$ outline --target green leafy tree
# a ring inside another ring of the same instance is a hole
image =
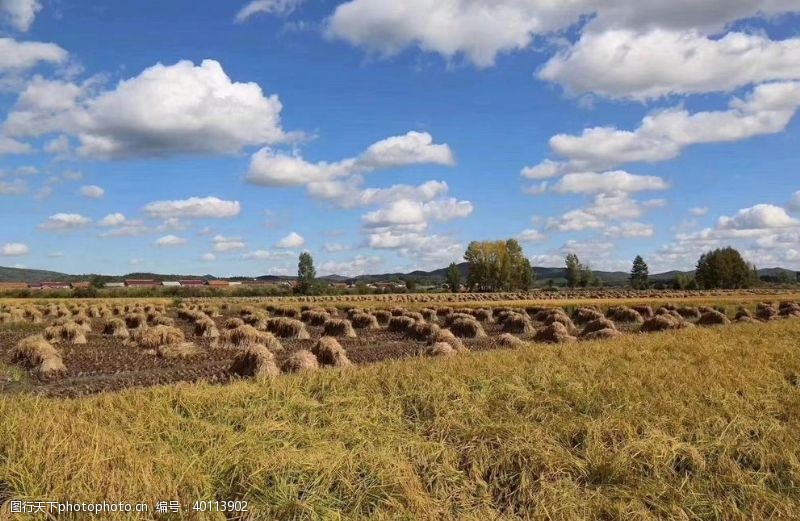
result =
[[[573,253],[569,253],[566,257],[565,261],[566,265],[566,278],[568,287],[573,288],[577,287],[581,284],[583,276],[583,268],[577,255]]]
[[[312,256],[308,252],[304,252],[299,255],[298,270],[298,292],[305,295],[313,293],[316,286],[316,271],[313,262]]]
[[[633,261],[630,279],[631,285],[634,289],[638,289],[640,290],[649,288],[649,268],[647,264],[641,256],[637,255]]]
[[[708,252],[700,257],[697,264],[695,277],[699,286],[704,289],[734,289],[750,287],[753,283],[753,267],[746,263],[739,252],[731,247],[727,247]]]
[[[461,273],[459,268],[456,263],[451,263],[448,268],[446,275],[446,283],[451,292],[458,292],[460,288],[461,284]]]
[[[470,270],[467,283],[471,291],[503,291],[529,288],[532,281],[533,273],[529,262],[525,257],[521,247],[515,239],[510,239],[506,241],[490,241],[480,242],[474,241],[469,245],[464,257],[470,266]]]
[[[408,291],[411,292],[415,291],[417,287],[417,283],[416,279],[410,278],[411,277],[405,279],[405,285]]]

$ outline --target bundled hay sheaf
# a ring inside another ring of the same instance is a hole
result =
[[[455,320],[450,324],[449,328],[456,337],[465,338],[482,338],[486,337],[486,333],[480,323],[475,318],[469,317],[471,318],[459,318]]]
[[[425,355],[431,357],[445,357],[454,356],[459,353],[449,344],[444,342],[439,342],[431,345],[427,347],[425,351]]]
[[[36,335],[22,339],[15,347],[12,351],[12,358],[14,362],[21,362],[30,367],[39,378],[44,379],[51,379],[59,377],[66,373],[66,368],[59,352],[40,335]]]
[[[387,330],[391,332],[405,332],[417,322],[413,318],[405,316],[393,316],[388,320]]]
[[[509,333],[502,333],[497,339],[497,344],[502,347],[511,348],[519,348],[524,347],[525,343],[517,337]]]
[[[533,332],[534,330],[533,324],[527,314],[525,315],[517,313],[512,313],[505,318],[502,323],[502,330],[507,333],[522,334],[528,334]]]
[[[272,333],[276,336],[280,338],[297,339],[302,340],[311,338],[303,322],[299,320],[285,317],[270,318],[266,324],[266,330]]]
[[[351,316],[351,322],[354,328],[359,329],[378,329],[380,326],[376,317],[368,313],[361,312],[355,313]]]
[[[349,320],[345,319],[331,318],[326,321],[323,326],[323,335],[327,337],[352,338],[356,338],[357,336],[352,324]]]
[[[783,317],[800,317],[800,307],[797,303],[791,302],[782,302],[779,308],[779,315]]]
[[[598,319],[603,318],[603,314],[595,309],[589,308],[578,308],[573,312],[571,317],[574,323],[579,324],[584,324]]]
[[[237,354],[228,370],[229,374],[235,375],[241,377],[249,377],[258,379],[275,377],[279,375],[280,371],[277,367],[273,353],[264,345],[255,344],[247,346]]]
[[[422,314],[417,312],[405,311],[402,316],[404,316],[412,319],[415,321],[424,321],[424,318]]]
[[[226,320],[223,324],[223,329],[235,329],[245,325],[244,321],[239,318],[234,317]]]
[[[640,323],[644,322],[644,318],[638,310],[622,306],[614,306],[607,311],[606,316],[605,317],[616,322],[627,323]]]
[[[312,353],[316,356],[318,361],[321,365],[337,367],[347,367],[352,366],[352,362],[347,357],[346,352],[336,339],[329,336],[322,336],[312,349]]]
[[[301,314],[301,320],[306,323],[312,326],[320,326],[324,324],[324,322],[330,318],[330,314],[326,310],[310,309],[312,310],[303,311]]]
[[[756,311],[756,318],[762,321],[769,321],[777,319],[779,315],[779,312],[772,305],[763,303],[758,303]]]
[[[640,314],[643,319],[651,318],[654,314],[653,308],[648,305],[636,305],[631,307]]]
[[[220,332],[220,336],[213,345],[220,348],[225,349],[244,348],[249,346],[262,345],[274,351],[281,351],[283,347],[278,340],[272,333],[260,331],[249,325],[242,325],[232,329],[226,329]]]
[[[622,332],[614,328],[604,328],[584,334],[583,333],[581,339],[586,340],[601,340],[612,339],[617,337],[622,336]]]
[[[701,314],[701,310],[696,307],[687,306],[683,306],[676,310],[679,315],[686,319],[696,319],[700,318]]]
[[[654,332],[685,328],[692,325],[685,322],[680,315],[669,313],[663,313],[661,314],[657,314],[644,322],[639,330],[642,332]]]
[[[117,318],[112,318],[105,323],[102,333],[113,338],[126,339],[131,337],[125,322],[121,319]]]
[[[194,335],[203,338],[209,338],[214,339],[219,337],[220,333],[214,321],[209,317],[204,317],[194,323]]]
[[[432,336],[428,338],[427,345],[432,345],[436,343],[446,343],[448,344],[459,353],[468,352],[461,340],[454,335],[449,329],[438,329]]]
[[[125,322],[127,327],[131,329],[135,329],[146,326],[147,322],[147,318],[146,315],[137,313],[130,313],[125,316]]]
[[[698,325],[706,326],[717,325],[727,325],[731,323],[730,319],[723,313],[715,310],[710,310],[703,313],[699,318],[697,322]]]
[[[418,321],[406,329],[406,336],[411,339],[419,341],[424,341],[436,333],[441,328],[437,325],[422,321]]]
[[[610,320],[606,318],[601,317],[590,322],[586,324],[581,333],[581,337],[585,337],[590,334],[599,331],[606,329],[612,330],[616,330],[616,325]]]
[[[292,373],[317,370],[319,366],[318,360],[314,354],[307,350],[300,350],[293,353],[282,363],[281,368],[282,372]]]
[[[377,320],[380,325],[387,325],[392,316],[391,312],[387,310],[377,310],[370,312]]]
[[[46,328],[44,334],[46,340],[50,342],[56,343],[64,341],[76,345],[82,345],[87,343],[87,340],[85,336],[85,329],[74,322],[69,321],[59,325],[54,325]]]
[[[576,337],[570,334],[570,330],[561,322],[555,321],[539,330],[534,337],[534,341],[538,342],[553,343],[565,343],[575,341]]]

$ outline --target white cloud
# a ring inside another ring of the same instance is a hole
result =
[[[689,213],[692,215],[696,217],[702,217],[707,215],[709,211],[709,208],[705,207],[695,207],[689,209]]]
[[[614,193],[602,193],[595,196],[591,204],[584,208],[572,210],[557,218],[548,218],[546,225],[546,229],[564,232],[570,232],[605,229],[612,221],[625,221],[639,218],[648,210],[665,205],[663,200],[658,199],[641,202],[631,198],[625,192],[616,192]]]
[[[597,173],[589,172],[568,174],[561,178],[553,188],[555,192],[562,193],[589,194],[619,192],[633,193],[632,192],[666,190],[669,186],[662,178],[654,176],[645,176],[635,175],[622,171],[610,171],[603,173]]]
[[[69,213],[58,213],[48,217],[46,221],[38,227],[42,230],[49,231],[65,231],[83,228],[91,224],[91,220],[79,214]]]
[[[0,0],[0,21],[5,21],[18,30],[24,32],[28,30],[32,24],[37,13],[41,10],[42,6],[38,0]]]
[[[581,135],[560,134],[551,138],[550,145],[553,151],[569,160],[559,166],[564,171],[605,170],[623,164],[637,162],[659,162],[677,157],[683,149],[693,144],[731,142],[737,141],[760,135],[773,134],[784,130],[793,117],[800,103],[800,82],[779,82],[759,85],[744,99],[733,98],[727,111],[708,111],[691,114],[684,109],[672,109],[655,113],[644,118],[639,128],[634,131],[625,131],[610,127],[597,127],[585,129]]]
[[[295,232],[291,232],[291,233],[284,237],[275,244],[277,248],[286,249],[299,248],[305,245],[305,239],[300,235]]]
[[[5,243],[0,250],[0,255],[5,256],[26,256],[29,252],[29,248],[26,244],[20,243]]]
[[[548,238],[542,233],[538,230],[534,229],[526,229],[517,236],[517,240],[522,243],[529,243],[540,242]]]
[[[467,217],[473,212],[473,204],[468,201],[459,201],[453,198],[422,203],[403,199],[391,203],[385,208],[367,213],[362,217],[362,221],[365,226],[374,228],[409,225],[421,225],[430,220],[445,221]]]
[[[14,174],[21,176],[32,176],[38,174],[40,170],[34,166],[29,165],[27,166],[21,166],[15,169]]]
[[[179,246],[183,245],[187,243],[186,239],[178,236],[172,235],[167,235],[157,239],[154,244],[159,247],[170,247]]]
[[[244,242],[238,237],[229,237],[218,235],[212,238],[213,251],[220,253],[235,251],[244,249],[246,246]]]
[[[339,178],[368,173],[378,170],[423,164],[435,164],[451,166],[456,163],[451,149],[445,144],[434,144],[431,134],[411,131],[404,135],[391,137],[375,143],[356,157],[332,163],[324,162],[312,163],[308,162],[298,155],[289,155],[266,148],[262,148],[252,156],[247,178],[250,183],[266,186],[298,186],[331,181]]]
[[[789,208],[796,211],[800,211],[800,191],[796,191],[793,195],[793,196],[789,204]]]
[[[562,165],[557,162],[548,159],[543,161],[537,165],[529,167],[524,167],[521,172],[521,176],[530,179],[548,179],[561,175],[563,170]]]
[[[336,243],[325,243],[322,249],[326,253],[337,253],[341,252],[348,251],[353,248],[347,245]]]
[[[71,170],[66,172],[62,175],[62,176],[64,180],[71,181],[78,181],[82,179],[83,178],[83,174],[82,173],[78,171]]]
[[[239,215],[241,209],[239,201],[229,201],[210,196],[208,197],[194,197],[184,200],[157,201],[148,204],[144,207],[144,211],[149,217],[162,219],[177,218],[193,219],[198,218],[230,218]]]
[[[417,46],[424,51],[435,52],[449,59],[463,54],[479,68],[493,65],[497,54],[528,48],[536,35],[547,35],[565,30],[582,19],[591,20],[585,30],[602,31],[617,28],[627,28],[641,31],[653,28],[676,30],[696,29],[711,34],[721,31],[729,22],[759,15],[768,16],[800,9],[794,0],[764,0],[742,1],[718,0],[677,0],[670,2],[659,0],[576,0],[561,2],[549,0],[407,0],[400,2],[393,0],[351,0],[338,6],[329,20],[327,36],[344,40],[352,44],[383,55],[393,55],[410,46]]]
[[[119,82],[116,88],[91,97],[89,89],[69,84],[41,81],[48,84],[44,90],[71,90],[70,96],[62,95],[59,107],[51,106],[40,97],[24,93],[5,124],[5,133],[11,137],[36,136],[57,132],[74,135],[79,142],[77,153],[85,157],[109,159],[170,156],[182,154],[232,154],[240,152],[244,147],[286,142],[294,138],[282,130],[280,123],[281,103],[276,95],[265,97],[258,84],[233,82],[215,60],[204,60],[198,67],[189,60],[167,66],[160,63],[146,69],[138,76]]]
[[[42,62],[57,64],[65,62],[68,57],[68,53],[56,44],[39,42],[19,42],[10,38],[0,38],[0,72],[9,71],[19,72],[33,68]]]
[[[93,185],[83,186],[80,190],[80,195],[81,195],[87,198],[96,199],[102,198],[105,194],[105,190],[99,186]]]
[[[115,213],[107,215],[99,221],[98,221],[97,225],[101,227],[116,227],[121,225],[126,222],[126,217],[121,213]]]
[[[242,22],[259,13],[278,15],[285,15],[290,13],[296,9],[304,0],[254,0],[245,5],[237,14],[235,20],[238,22]]]
[[[0,136],[0,156],[4,155],[19,154],[27,154],[32,152],[32,148],[27,144],[4,136]]]
[[[428,235],[419,231],[410,231],[399,228],[378,229],[368,235],[368,246],[375,249],[395,250],[402,256],[412,258],[419,263],[418,268],[438,268],[451,262],[462,260],[465,249],[463,245],[449,237],[438,235]]]
[[[539,78],[561,84],[572,95],[592,93],[614,98],[627,98],[644,101],[672,94],[690,94],[733,90],[737,88],[768,81],[800,79],[800,37],[775,42],[763,35],[731,32],[720,38],[713,39],[695,30],[685,31],[654,29],[644,32],[627,29],[600,31],[586,31],[575,45],[552,58],[538,73]]]
[[[348,261],[330,261],[322,263],[319,267],[319,271],[320,275],[332,275],[334,274],[349,277],[353,277],[374,271],[382,265],[383,259],[379,256],[365,256],[359,255]]]
[[[0,195],[20,195],[26,193],[28,189],[27,185],[24,181],[20,180],[13,180],[15,181],[8,182],[0,181]]]
[[[655,232],[654,228],[652,225],[635,222],[629,222],[614,226],[610,226],[605,230],[604,234],[609,237],[614,238],[648,238],[653,236]]]
[[[216,256],[212,253],[206,253],[201,255],[200,260],[206,262],[212,262],[216,260]]]
[[[779,228],[791,227],[800,225],[800,221],[792,218],[787,214],[786,210],[780,207],[768,204],[759,204],[749,208],[741,209],[734,217],[721,216],[718,222],[718,228],[723,229],[746,230],[756,229]]]
[[[256,250],[244,254],[242,257],[245,260],[274,261],[290,259],[293,255],[291,252],[282,251]]]

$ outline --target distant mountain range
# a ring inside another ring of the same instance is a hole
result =
[[[158,281],[188,279],[223,280],[252,280],[254,277],[232,277],[222,278],[209,275],[189,275],[142,273],[132,273],[120,276],[108,276],[89,274],[73,275],[43,270],[0,267],[0,283],[38,283],[48,281],[61,281],[65,282],[84,281],[99,277],[104,282],[118,282],[127,279],[152,279]],[[447,267],[431,271],[415,271],[408,273],[390,273],[363,275],[355,277],[348,277],[337,275],[328,275],[319,278],[332,282],[371,282],[413,279],[420,285],[435,285],[445,282]],[[556,284],[565,283],[566,268],[554,267],[535,267],[536,280],[542,282],[551,280]],[[624,272],[593,271],[605,284],[611,286],[624,284],[629,278],[629,274]],[[759,269],[760,277],[779,277],[782,273],[794,280],[796,276],[796,271],[781,268]],[[650,275],[651,281],[671,280],[680,275],[694,276],[694,272],[669,271],[664,273]],[[287,277],[266,275],[254,278],[264,281],[281,281],[294,279],[294,277]],[[458,265],[464,281],[469,273],[469,266],[466,262]]]

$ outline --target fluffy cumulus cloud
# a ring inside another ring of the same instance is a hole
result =
[[[281,129],[280,115],[282,106],[277,96],[265,96],[258,84],[234,82],[227,75],[218,61],[204,60],[199,66],[187,60],[171,65],[158,64],[146,69],[138,76],[122,81],[113,89],[94,94],[94,89],[65,82],[41,80],[23,93],[4,125],[3,130],[10,137],[34,137],[53,133],[70,134],[78,140],[77,154],[85,157],[113,159],[144,157],[164,157],[182,154],[234,154],[245,147],[286,142],[293,138]]]
[[[302,236],[295,232],[291,232],[291,233],[281,239],[276,243],[276,248],[287,249],[299,248],[305,245],[305,240]]]
[[[68,231],[88,227],[91,223],[92,220],[79,214],[69,213],[57,213],[47,218],[46,221],[39,226],[40,229],[46,231]]]
[[[0,255],[5,256],[26,256],[29,252],[29,248],[26,244],[20,243],[6,243],[0,247]]]
[[[332,163],[324,162],[311,163],[296,155],[288,155],[265,147],[252,156],[247,178],[249,182],[264,186],[303,186],[308,184],[329,182],[339,178],[368,173],[378,170],[424,164],[454,165],[455,161],[451,149],[445,144],[434,144],[431,134],[411,131],[404,135],[391,137],[375,143],[357,156]]]
[[[789,204],[789,208],[794,211],[800,211],[800,191],[796,191],[793,195],[791,200]]]
[[[284,15],[288,14],[295,10],[304,0],[253,0],[242,7],[237,13],[235,19],[238,22],[244,22],[254,15],[261,14]]]
[[[319,267],[319,271],[320,275],[339,275],[349,277],[353,277],[373,272],[380,268],[383,263],[383,259],[379,256],[370,256],[358,255],[351,260],[341,261],[329,261],[322,263]]]
[[[52,43],[34,42],[20,42],[10,38],[4,37],[0,37],[0,73],[7,72],[19,72],[31,69],[40,63],[63,64],[68,58],[68,53],[64,49],[57,45]]]
[[[148,216],[159,219],[178,218],[190,219],[205,218],[230,218],[239,215],[241,209],[239,201],[230,201],[210,196],[208,197],[193,197],[183,200],[156,201],[148,204],[144,207],[144,211]]]
[[[643,101],[673,94],[690,94],[732,90],[755,83],[778,80],[800,80],[800,38],[793,38],[782,41],[773,41],[763,35],[731,32],[715,40],[697,31],[676,31],[655,29],[644,32],[628,29],[619,29],[599,32],[587,31],[574,46],[552,58],[538,73],[539,78],[562,84],[570,94],[592,93],[617,98],[629,98]]]
[[[663,206],[665,202],[660,199],[654,199],[641,202],[632,198],[624,192],[609,193],[602,193],[595,196],[590,204],[585,207],[569,211],[558,217],[552,217],[547,220],[545,227],[549,230],[564,232],[575,232],[589,230],[601,230],[606,228],[613,222],[629,222],[641,217],[650,210]]]
[[[97,222],[97,225],[101,227],[115,227],[120,226],[126,222],[126,218],[124,214],[120,213],[115,213],[107,215]]]
[[[97,199],[102,198],[105,194],[105,190],[99,186],[93,185],[87,185],[82,187],[79,191],[80,195],[87,198],[93,199]]]
[[[213,251],[219,253],[224,253],[241,250],[245,249],[246,245],[240,237],[227,237],[222,235],[218,235],[212,238]]]
[[[294,257],[293,253],[284,251],[262,250],[256,250],[250,251],[242,255],[243,260],[269,261],[284,261]]]
[[[537,35],[546,35],[562,31],[582,20],[591,19],[585,30],[601,32],[617,29],[644,31],[656,28],[675,31],[697,30],[709,35],[718,32],[731,22],[759,15],[767,16],[800,10],[794,0],[764,0],[742,1],[718,0],[676,0],[668,3],[658,0],[575,0],[567,2],[554,2],[550,0],[409,0],[402,2],[391,0],[351,0],[338,6],[330,18],[327,30],[329,37],[340,39],[380,54],[393,55],[410,46],[416,46],[425,51],[435,52],[449,59],[462,54],[479,67],[491,66],[498,54],[530,47]]]
[[[800,221],[789,216],[784,208],[768,204],[759,204],[749,208],[740,210],[735,216],[731,217],[724,216],[719,218],[718,227],[721,229],[736,229],[740,230],[755,229],[781,228],[792,227],[800,225]]]
[[[517,240],[522,243],[532,243],[544,241],[547,237],[542,233],[538,230],[534,229],[526,229],[517,236]]]
[[[167,235],[157,239],[154,244],[159,247],[172,247],[185,245],[188,242],[187,239],[174,235]]]
[[[0,0],[0,22],[7,23],[19,31],[27,31],[33,23],[36,15],[42,8],[41,3],[37,0]]]
[[[578,173],[568,174],[561,178],[553,189],[558,193],[590,194],[619,192],[632,193],[632,192],[666,190],[669,186],[661,177],[635,175],[622,171],[611,171],[603,173]]]
[[[655,113],[644,118],[638,129],[632,131],[622,130],[612,127],[597,127],[585,129],[580,135],[559,134],[550,139],[550,149],[566,160],[557,162],[547,160],[539,165],[522,170],[524,175],[531,178],[530,172],[551,172],[552,177],[571,172],[606,170],[624,164],[638,162],[659,162],[675,158],[687,147],[695,144],[733,142],[756,136],[782,132],[794,116],[800,104],[800,82],[776,82],[759,85],[743,99],[735,98],[730,102],[728,110],[691,113],[681,107]]]
[[[373,228],[409,225],[422,225],[431,220],[438,221],[447,221],[467,217],[473,212],[473,205],[468,201],[459,201],[453,198],[443,200],[424,203],[402,199],[394,202],[382,209],[367,213],[362,217],[362,221],[365,226]]]

